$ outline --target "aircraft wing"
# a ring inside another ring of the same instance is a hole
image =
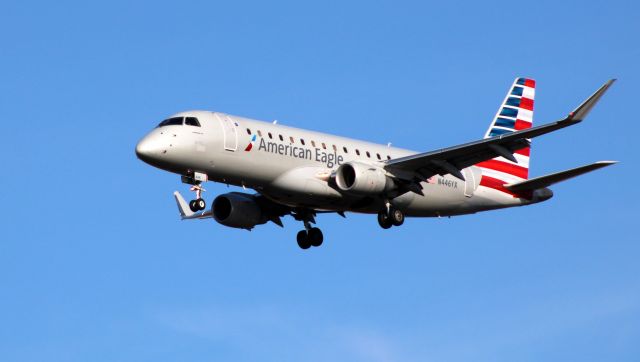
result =
[[[269,200],[262,195],[257,194],[254,199],[263,210],[267,211],[268,220],[283,228],[283,224],[280,217],[286,215],[291,214],[292,209],[284,205],[279,204]],[[213,218],[213,213],[210,207],[207,211],[194,212],[189,208],[188,204],[183,197],[178,191],[174,191],[174,195],[180,214],[182,220],[201,219]],[[338,212],[341,216],[345,217],[343,212]]]
[[[529,139],[537,137],[581,122],[616,79],[610,79],[591,96],[565,118],[555,122],[514,132],[443,149],[403,157],[387,161],[384,168],[398,178],[411,182],[417,182],[424,181],[437,174],[441,175],[450,174],[464,181],[461,170],[472,165],[501,156],[517,163],[513,153],[518,150],[530,145]]]

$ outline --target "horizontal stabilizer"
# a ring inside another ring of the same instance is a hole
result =
[[[544,188],[556,183],[593,171],[616,163],[618,161],[599,161],[592,164],[587,165],[568,170],[555,173],[539,177],[516,183],[507,184],[503,186],[511,191],[517,192],[528,191]]]

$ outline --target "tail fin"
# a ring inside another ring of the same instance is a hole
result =
[[[516,78],[486,133],[484,138],[489,138],[524,129],[531,128],[533,121],[533,112],[535,93],[535,80],[521,77]],[[518,182],[528,178],[529,174],[529,168],[530,148],[528,147],[516,151],[513,159],[507,159],[503,157],[499,157],[476,164],[481,167],[484,175],[509,183]]]

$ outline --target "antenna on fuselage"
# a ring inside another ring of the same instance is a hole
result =
[[[274,120],[273,123],[274,125],[277,124],[278,120]]]

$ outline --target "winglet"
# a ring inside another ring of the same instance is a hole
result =
[[[604,94],[608,89],[617,79],[610,79],[585,101],[567,116],[566,121],[570,121],[576,123],[584,120],[590,111]]]
[[[174,195],[180,214],[183,219],[188,218],[196,214],[192,211],[191,211],[187,203],[180,193],[176,191],[175,190]]]

